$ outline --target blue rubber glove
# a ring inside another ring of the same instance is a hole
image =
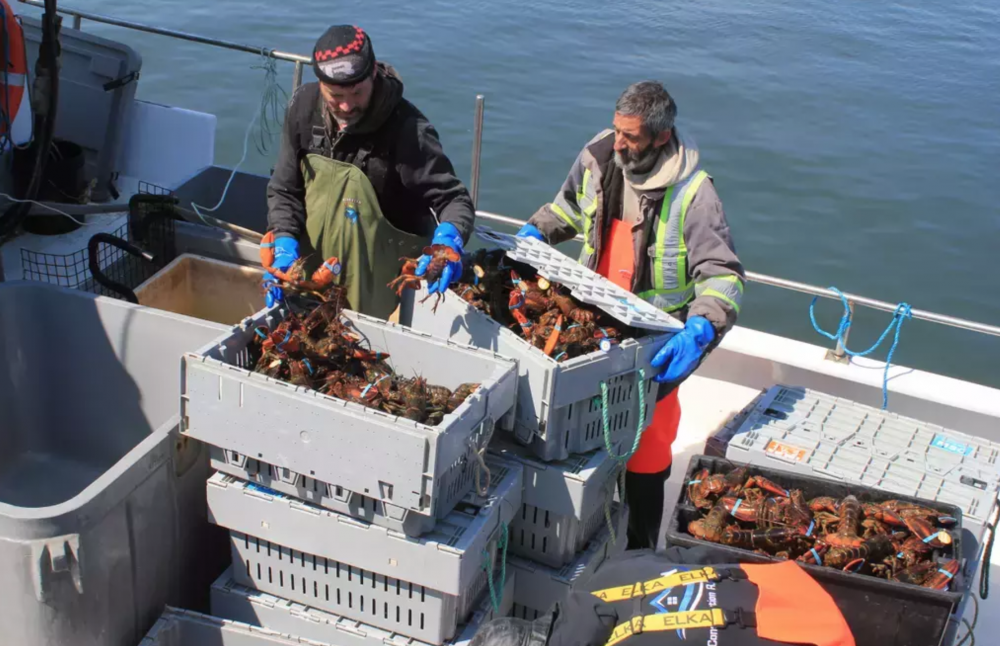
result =
[[[431,245],[445,245],[455,250],[460,257],[463,253],[463,243],[462,238],[457,228],[449,222],[443,222],[436,227]],[[428,285],[428,292],[443,294],[453,282],[461,277],[463,269],[461,261],[451,261],[446,265],[438,279]],[[419,277],[424,275],[431,261],[431,257],[425,254],[419,257],[415,275]]]
[[[516,234],[517,237],[526,238],[534,238],[544,243],[546,241],[540,230],[532,224],[526,222]]]
[[[295,238],[286,236],[274,239],[274,260],[272,264],[272,268],[282,271],[287,270],[299,257],[299,243]],[[267,289],[265,299],[267,307],[272,307],[275,303],[283,301],[283,291],[278,285],[277,278],[268,272],[264,278],[264,284]]]
[[[672,337],[657,353],[651,361],[651,366],[660,370],[653,381],[660,383],[668,383],[679,382],[690,374],[698,364],[706,348],[715,339],[715,330],[711,323],[705,318],[700,316],[693,316],[687,319],[684,329]]]

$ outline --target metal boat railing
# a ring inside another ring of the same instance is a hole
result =
[[[82,29],[82,21],[86,20],[203,44],[220,48],[266,56],[278,60],[294,63],[292,82],[293,91],[301,85],[304,65],[311,64],[311,57],[168,29],[161,28],[61,6],[59,12],[73,17],[73,29]],[[842,295],[832,290],[813,285],[748,271],[747,279],[751,282],[829,299],[840,300]],[[912,318],[942,325],[1000,337],[1000,327],[918,309],[911,309]],[[485,101],[483,95],[476,96],[470,191],[474,204],[478,204],[482,136]],[[897,311],[897,304],[844,292],[852,317],[856,306],[893,313]],[[522,225],[523,221],[499,214],[477,210],[477,217],[492,222],[518,227]],[[846,355],[844,346],[847,342],[848,330],[831,353],[834,358],[843,359]],[[42,0],[19,0],[21,3],[40,8],[44,7]],[[577,236],[577,240],[582,241],[582,236]]]

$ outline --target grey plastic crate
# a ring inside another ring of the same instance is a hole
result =
[[[438,505],[434,516],[423,515],[385,502],[379,499],[350,491],[338,486],[228,450],[210,447],[211,466],[218,471],[258,484],[283,494],[299,498],[316,505],[383,527],[399,531],[409,536],[418,537],[432,530],[440,517],[446,516],[467,493],[476,476],[476,460],[466,460],[446,472],[447,482],[442,486]]]
[[[668,336],[660,334],[628,339],[606,351],[597,351],[559,363],[492,318],[483,314],[449,290],[438,305],[436,312],[432,311],[433,300],[420,304],[426,293],[422,290],[415,293],[411,321],[414,328],[438,337],[491,350],[517,361],[519,381],[515,413],[510,422],[504,419],[505,429],[510,430],[519,442],[530,447],[535,455],[546,461],[562,460],[575,453],[585,453],[605,446],[602,413],[601,382],[607,385],[608,399],[609,437],[613,448],[617,453],[631,446],[638,428],[648,426],[652,417],[658,385],[652,378],[655,372],[649,364]],[[645,395],[644,407],[639,407],[639,388]],[[645,371],[646,380],[639,379],[639,368]]]
[[[211,606],[213,615],[322,643],[340,646],[426,646],[426,643],[358,621],[325,612],[321,610],[254,590],[236,583],[228,570],[211,588]],[[459,628],[457,638],[446,643],[450,646],[461,646],[469,643],[481,625],[497,616],[507,616],[512,610],[515,574],[509,569],[500,596],[499,610],[495,612],[487,590],[478,607],[469,619]]]
[[[340,646],[335,644],[319,645],[315,642],[295,636],[195,612],[168,606],[140,643],[139,646],[301,646],[305,644],[309,646]]]
[[[488,227],[480,225],[476,227],[476,235],[485,242],[493,244],[505,250],[509,258],[532,266],[543,276],[568,288],[578,300],[599,308],[623,323],[635,327],[660,331],[678,331],[685,325],[674,317],[577,262],[553,247],[533,238],[522,238],[496,231]]]
[[[709,443],[715,446],[725,445],[728,459],[869,486],[896,493],[954,505],[962,509],[964,522],[982,526],[992,514],[1000,487],[1000,444],[809,389],[779,385],[766,390],[738,422],[723,428]]]
[[[353,519],[221,474],[213,475],[208,487],[210,520],[231,530],[235,581],[256,589],[429,642],[440,643],[453,637],[457,625],[463,622],[487,584],[486,567],[496,562],[498,540],[520,504],[522,473],[519,464],[504,465],[492,458],[488,460],[493,477],[488,498],[471,495],[421,540]]]
[[[524,490],[521,508],[511,525],[511,553],[554,567],[559,567],[569,562],[574,556],[605,522],[605,508],[612,503],[615,487],[616,462],[603,450],[572,456],[560,462],[545,463],[532,456],[525,447],[497,439],[491,444],[490,451],[509,460],[518,461],[524,468]]]
[[[276,326],[287,312],[278,307],[264,310],[198,352],[186,354],[183,361],[182,410],[186,435],[223,449],[279,467],[293,483],[301,475],[379,500],[387,510],[385,516],[402,519],[406,511],[436,519],[448,511],[442,501],[456,501],[473,487],[468,467],[492,435],[493,422],[513,408],[517,390],[516,367],[512,361],[487,351],[442,340],[354,312],[345,312],[344,320],[375,349],[389,353],[394,370],[403,375],[420,374],[431,383],[454,388],[468,381],[482,386],[434,428],[253,373],[247,366],[247,346],[257,325]]]
[[[510,549],[512,554],[526,558],[536,562],[554,567],[560,567],[571,561],[577,552],[607,523],[605,510],[610,509],[614,496],[614,478],[605,489],[605,500],[582,521],[568,515],[559,515],[534,506],[523,503],[510,528]]]
[[[583,584],[591,577],[596,569],[608,557],[623,551],[627,542],[624,534],[627,523],[627,511],[616,503],[611,513],[616,527],[616,540],[612,542],[612,535],[608,528],[604,528],[591,540],[572,562],[560,568],[548,567],[522,558],[512,557],[508,559],[508,569],[516,572],[513,615],[520,618],[533,619],[547,612],[555,603],[565,599],[571,586]]]
[[[0,410],[4,411],[0,434],[0,592],[0,643],[24,645],[133,646],[156,620],[165,603],[192,605],[207,601],[207,587],[227,561],[225,534],[205,522],[204,482],[208,476],[207,453],[199,443],[182,439],[177,429],[178,367],[181,353],[198,347],[219,334],[224,327],[78,291],[30,282],[0,283]]]

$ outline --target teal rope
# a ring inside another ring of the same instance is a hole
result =
[[[645,386],[646,378],[644,369],[638,368],[640,378],[637,382],[639,407],[639,413],[637,417],[637,429],[632,447],[624,454],[616,455],[613,450],[611,444],[608,405],[608,390],[606,382],[600,381],[601,395],[601,408],[603,437],[606,450],[611,457],[619,462],[627,462],[637,450],[642,435],[645,429],[645,417],[643,413],[645,409]]]
[[[887,385],[888,379],[888,374],[894,353],[898,345],[903,321],[912,317],[912,310],[909,304],[902,302],[898,304],[893,314],[892,319],[876,342],[867,350],[859,352],[852,351],[842,342],[852,323],[849,304],[844,294],[834,287],[828,288],[839,296],[843,304],[844,312],[838,325],[836,333],[832,334],[820,328],[816,320],[814,310],[818,297],[813,297],[809,310],[810,319],[815,331],[836,342],[842,343],[846,354],[853,357],[863,357],[870,354],[880,347],[890,333],[894,334],[893,341],[888,353],[884,368],[882,390],[883,397],[882,410],[887,409],[888,395]]]
[[[508,527],[506,522],[502,522],[501,527],[502,531],[497,544],[497,549],[501,551],[501,573],[499,587],[499,593],[494,582],[494,571],[493,564],[489,556],[488,550],[484,549],[482,552],[484,562],[483,567],[486,572],[491,603],[495,612],[499,613],[506,579],[506,570],[507,548],[509,541]]]

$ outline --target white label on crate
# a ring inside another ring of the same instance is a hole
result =
[[[808,450],[782,443],[775,440],[769,441],[764,450],[768,454],[779,459],[795,462],[801,462],[807,457]]]

